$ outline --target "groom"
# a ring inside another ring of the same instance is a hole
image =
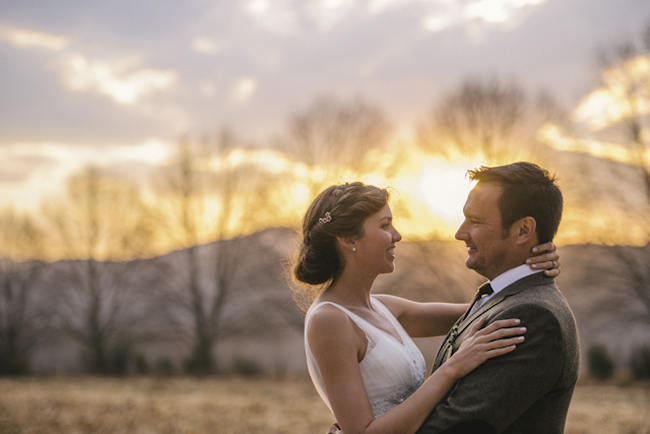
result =
[[[419,430],[419,434],[442,433],[505,433],[540,434],[563,433],[567,411],[577,378],[579,355],[574,317],[566,301],[556,287],[553,279],[524,265],[533,246],[552,240],[558,228],[562,211],[562,194],[547,171],[532,163],[520,162],[498,167],[483,167],[468,172],[471,180],[479,181],[468,197],[463,210],[465,219],[454,237],[465,242],[468,250],[466,266],[489,279],[489,286],[481,287],[481,296],[454,326],[441,346],[433,366],[434,371],[456,351],[468,333],[470,325],[484,317],[486,325],[498,319],[519,318],[527,329],[526,340],[511,353],[488,360],[456,383],[444,399],[435,407]]]

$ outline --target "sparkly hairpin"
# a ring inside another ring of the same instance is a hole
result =
[[[319,218],[319,222],[323,224],[331,222],[332,218],[330,212],[328,211],[329,212],[325,212],[324,217]]]

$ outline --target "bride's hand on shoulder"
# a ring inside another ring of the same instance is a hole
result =
[[[547,242],[533,247],[531,255],[535,255],[527,259],[526,264],[530,265],[533,269],[544,270],[544,275],[551,277],[557,277],[560,273],[559,254],[555,245],[551,242]]]
[[[516,319],[498,320],[481,329],[486,318],[482,318],[471,326],[468,336],[463,341],[457,352],[446,362],[453,371],[457,378],[464,376],[488,359],[509,353],[515,349],[517,344],[521,344],[524,340],[522,334],[526,332],[526,328],[520,326],[520,320]]]

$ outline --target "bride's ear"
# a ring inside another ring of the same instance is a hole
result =
[[[338,249],[343,253],[355,253],[357,248],[356,239],[351,237],[336,237],[336,241]]]

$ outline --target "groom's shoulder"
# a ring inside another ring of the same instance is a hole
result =
[[[568,302],[556,285],[554,279],[542,275],[536,279],[531,279],[526,287],[506,299],[503,307],[508,310],[535,312],[539,314],[552,316],[562,323],[566,324],[575,323],[574,315]]]
[[[515,282],[505,289],[504,291],[508,297],[510,302],[519,302],[526,300],[532,303],[548,303],[564,305],[566,301],[559,289],[554,278],[545,276],[543,273],[537,273],[523,278]]]

